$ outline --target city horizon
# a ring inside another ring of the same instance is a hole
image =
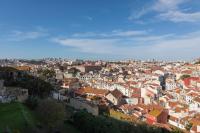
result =
[[[104,59],[98,58],[100,59],[96,58],[98,59],[94,58],[95,59],[89,58],[76,58],[60,57],[44,57],[42,58],[0,58],[0,60],[30,60],[28,61],[33,60],[39,60],[54,59],[69,60],[73,61],[77,60],[88,61],[101,61],[110,62],[108,61],[112,62],[116,62],[120,61],[118,62],[129,61],[146,61],[155,62],[153,61],[158,62],[192,62],[200,60],[200,58],[195,58],[186,60],[182,59],[183,60],[179,59],[170,60],[158,59],[154,58],[150,59],[136,59],[132,58],[116,59]]]
[[[200,133],[200,0],[0,0],[0,133],[121,133]]]
[[[199,43],[200,29],[200,2],[196,0],[191,1],[187,0],[152,0],[148,1],[144,0],[127,0],[123,2],[119,0],[104,1],[95,1],[91,0],[81,1],[82,0],[68,1],[63,0],[57,1],[51,1],[45,0],[41,1],[33,0],[28,1],[24,0],[14,1],[9,0],[0,2],[0,58],[33,58],[56,57],[62,57],[90,59],[106,59],[111,60],[132,58],[144,60],[145,59],[172,60],[189,60],[197,58],[200,56],[199,51],[200,47]]]

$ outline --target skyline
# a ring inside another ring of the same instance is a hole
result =
[[[149,59],[172,60],[185,60],[194,59],[199,57],[200,44],[200,2],[197,0],[128,0],[123,1],[119,0],[103,0],[99,1],[95,0],[85,0],[84,2],[80,0],[58,0],[60,1],[52,0],[51,1],[45,0],[41,1],[37,0],[21,0],[15,1],[8,0],[0,2],[0,58],[34,58],[57,57],[70,58],[93,59],[105,59],[109,60],[122,59]]]

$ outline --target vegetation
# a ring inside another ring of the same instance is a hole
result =
[[[39,78],[28,75],[24,75],[23,77],[15,79],[5,79],[5,85],[8,86],[16,86],[28,89],[29,93],[29,95],[37,96],[42,97],[48,96],[53,88],[50,83],[47,82]]]
[[[50,93],[53,88],[51,84],[45,81],[40,78],[36,77],[33,76],[15,69],[16,68],[8,67],[0,67],[0,73],[1,71],[0,78],[1,79],[5,80],[5,86],[11,86],[20,87],[28,89],[29,93],[29,95],[34,96],[44,97],[49,96]]]
[[[47,64],[42,60],[18,60],[21,62],[31,64],[38,65]]]
[[[166,133],[170,132],[164,129],[160,128],[158,128],[153,126],[149,126],[145,124],[129,124],[131,123],[121,121],[107,117],[101,116],[93,116],[90,114],[84,111],[82,111],[74,114],[73,119],[74,126],[76,126],[81,132],[86,133]]]
[[[183,75],[179,78],[182,80],[186,79],[187,78],[192,77],[189,75]]]
[[[25,102],[26,106],[32,110],[35,110],[38,105],[39,99],[38,98],[33,96],[29,96],[27,100]]]
[[[186,128],[187,131],[190,131],[191,127],[192,129],[193,124],[192,123],[188,123],[185,128]]]
[[[64,123],[64,118],[66,118],[64,115],[65,110],[61,103],[57,103],[57,102],[50,99],[39,101],[38,107],[36,112],[30,111],[27,107],[20,103],[0,104],[0,133],[6,131],[24,133],[28,132],[30,133],[34,132],[35,133],[49,133],[57,131],[61,133],[168,133],[170,132],[164,129],[146,125],[147,124],[132,124],[107,117],[101,116],[94,116],[84,111],[76,112],[72,117],[72,122],[66,121]],[[70,118],[71,114],[74,112],[73,109],[67,107],[68,118]],[[176,130],[175,132],[181,132],[180,130]],[[59,125],[57,127],[54,125]]]
[[[37,120],[36,122],[36,118],[35,120],[33,113],[25,106],[23,104],[15,102],[11,103],[4,103],[6,104],[1,103],[0,106],[0,133],[7,131],[9,131],[22,132],[28,129],[31,131],[31,130],[35,128]]]
[[[183,131],[177,128],[176,129],[175,127],[171,133],[183,133]]]
[[[120,121],[109,117],[103,116],[94,116],[84,111],[80,111],[73,114],[74,110],[68,107],[66,109],[63,104],[51,99],[45,99],[41,100],[40,98],[44,98],[49,95],[51,90],[53,89],[51,85],[45,81],[37,77],[34,77],[25,73],[21,73],[13,68],[0,68],[0,78],[3,78],[5,81],[5,85],[10,86],[17,86],[25,88],[29,90],[30,95],[25,104],[27,107],[20,103],[0,104],[0,133],[5,131],[10,132],[26,133],[27,132],[32,133],[30,132],[39,133],[48,133],[57,131],[65,133],[65,132],[72,133],[81,133],[77,130],[79,130],[83,133],[169,133],[169,131],[165,129],[147,125],[142,123],[129,123],[124,121]],[[11,74],[9,74],[13,72],[17,73],[16,78]],[[49,71],[44,73],[53,76],[53,71],[52,74],[51,75]],[[175,130],[174,132],[180,132],[179,130]],[[5,73],[7,74],[2,74],[2,72]],[[187,126],[190,127],[190,125]]]
[[[0,72],[14,72],[18,71],[18,70],[12,67],[1,67],[0,65]]]
[[[49,79],[55,77],[56,75],[54,70],[46,69],[41,69],[37,72],[39,73],[41,78],[44,79]]]
[[[196,61],[198,62],[195,62],[195,64],[200,64],[200,61]]]
[[[31,110],[24,105],[24,104],[16,102],[11,102],[13,103],[4,103],[6,104],[1,103],[0,106],[0,133],[10,132],[15,133],[50,133],[49,129],[48,131],[49,127],[47,125],[42,119],[53,118],[46,115],[45,115],[41,117],[41,115],[37,115],[38,113],[33,110]],[[80,133],[75,127],[67,122],[64,123],[63,120],[64,116],[63,118],[59,119],[60,123],[60,126],[56,128],[61,133]],[[60,112],[60,111],[61,110],[57,111]]]
[[[46,124],[49,129],[55,128],[57,126],[64,122],[65,114],[65,109],[62,103],[58,103],[57,101],[50,99],[45,99],[43,100],[42,100],[39,104],[37,108],[37,113],[39,116],[39,117],[44,124]]]

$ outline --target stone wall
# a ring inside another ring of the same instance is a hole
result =
[[[99,115],[99,110],[97,105],[93,104],[88,101],[82,99],[70,98],[69,104],[67,105],[74,107],[76,109],[77,109],[84,110],[82,109],[88,110],[86,111],[96,116]]]

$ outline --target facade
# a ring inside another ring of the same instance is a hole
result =
[[[170,78],[166,79],[165,84],[165,90],[172,90],[177,88],[177,85],[175,81],[173,80],[175,79],[168,79]]]
[[[112,104],[116,105],[120,105],[121,104],[123,95],[119,90],[115,89],[115,90],[107,94],[106,97]]]
[[[168,110],[162,109],[153,109],[153,110],[149,112],[146,116],[147,122],[149,124],[154,124],[158,123],[167,124],[168,116]]]
[[[91,71],[100,71],[101,70],[101,66],[95,65],[79,65],[81,66],[76,66],[74,67],[80,71],[80,72],[87,73]]]

